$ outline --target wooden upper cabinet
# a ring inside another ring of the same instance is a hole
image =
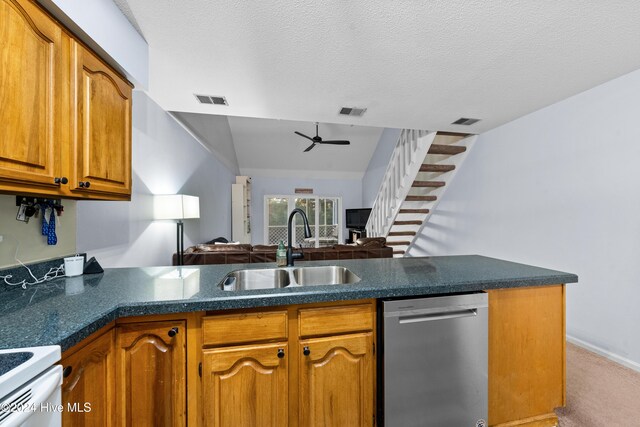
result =
[[[299,383],[298,398],[300,426],[373,426],[374,408],[374,392],[373,373],[374,369],[373,340],[371,332],[358,334],[302,340],[299,344]]]
[[[84,426],[103,426],[107,427],[115,425],[115,354],[114,350],[115,338],[114,330],[111,330],[62,360],[65,375],[62,386],[62,402],[65,409],[62,413],[62,424],[67,427]]]
[[[161,322],[136,323],[118,326],[117,343],[116,382],[118,386],[118,425],[135,426],[186,426],[186,338],[185,321],[163,321]]]
[[[203,401],[205,426],[226,427],[248,426],[275,427],[286,426],[288,414],[288,370],[287,363],[288,355],[287,342],[271,344],[260,344],[207,350],[203,351]]]
[[[29,184],[37,188],[48,188],[55,191],[57,186],[53,181],[60,172],[60,148],[64,102],[69,99],[64,93],[64,79],[68,74],[64,62],[63,33],[60,27],[29,0],[0,0],[0,190],[11,190],[13,185]]]
[[[72,42],[72,69],[74,85],[72,106],[74,106],[73,119],[72,168],[69,185],[72,192],[87,194],[98,193],[131,194],[131,121],[132,89],[130,85],[115,73],[93,54],[78,43]]]

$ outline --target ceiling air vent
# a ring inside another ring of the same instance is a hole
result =
[[[342,107],[339,112],[340,115],[355,116],[359,117],[363,115],[367,110],[366,108],[352,107]]]
[[[482,119],[466,118],[461,118],[453,122],[452,123],[452,124],[457,125],[464,125],[468,126],[480,121]]]
[[[227,105],[228,107],[228,102],[224,96],[216,96],[202,95],[194,94],[197,99],[201,104],[218,105]]]

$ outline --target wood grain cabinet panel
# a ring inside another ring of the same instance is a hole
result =
[[[287,342],[282,343],[264,344],[204,350],[203,355],[203,392],[204,426],[227,427],[248,426],[259,427],[279,427],[287,425],[288,407],[288,351]]]
[[[13,185],[30,184],[35,188],[56,190],[55,177],[60,173],[60,157],[61,117],[64,107],[63,83],[66,73],[63,54],[63,33],[60,27],[30,0],[0,0],[0,189],[12,189]]]
[[[82,199],[129,200],[131,192],[131,121],[132,87],[127,81],[78,41],[33,0],[0,0],[0,124],[0,193],[29,194]]]
[[[97,338],[84,347],[63,359],[61,363],[64,369],[64,378],[62,386],[62,402],[65,409],[62,414],[62,422],[65,427],[86,426],[102,426],[109,427],[115,425],[115,333],[113,329]]]
[[[371,333],[362,333],[358,334],[302,340],[299,344],[299,387],[298,392],[299,426],[373,426],[373,410],[374,394],[373,371],[374,362],[373,349],[373,338]]]
[[[565,405],[565,289],[564,285],[489,290],[489,424],[493,426],[531,425],[540,426],[557,426],[557,418],[554,413],[554,408]]]
[[[118,408],[119,424],[129,426],[186,426],[186,338],[185,321],[168,321],[164,322],[134,323],[117,326],[117,348],[116,377],[118,388]]]
[[[70,187],[74,192],[87,193],[110,193],[131,194],[131,87],[92,53],[76,42],[72,42],[73,79],[74,83],[73,104],[75,108],[73,116],[73,142],[72,165],[76,165],[71,175]]]

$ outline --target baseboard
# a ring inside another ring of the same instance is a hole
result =
[[[613,353],[574,337],[567,335],[566,337],[567,341],[578,346],[597,354],[626,367],[638,372],[640,372],[640,363],[636,362]]]

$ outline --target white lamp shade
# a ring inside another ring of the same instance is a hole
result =
[[[199,197],[195,196],[183,195],[158,195],[154,196],[154,219],[182,219],[199,218]]]

